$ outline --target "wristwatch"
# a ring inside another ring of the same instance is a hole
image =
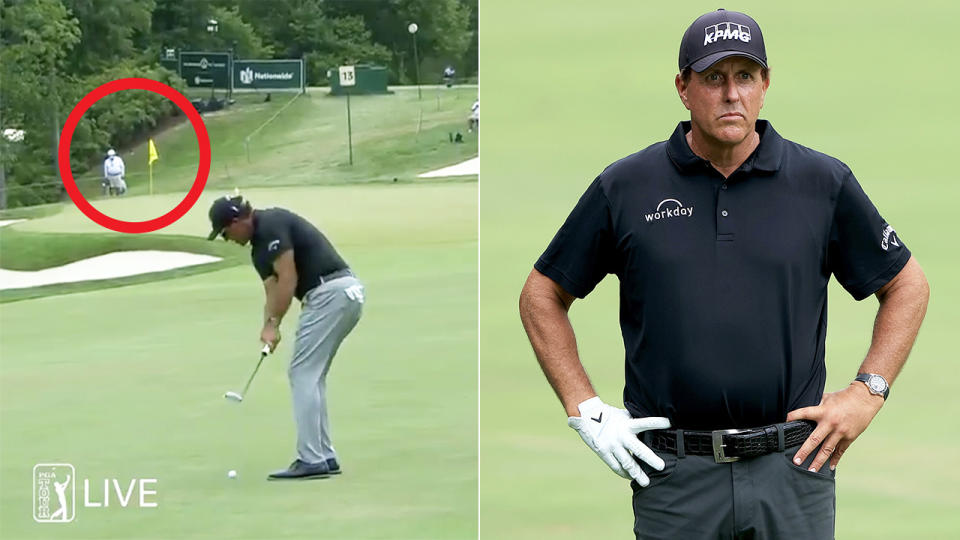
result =
[[[861,373],[856,376],[854,380],[862,382],[867,386],[871,394],[880,395],[886,400],[889,394],[889,385],[883,376],[878,374],[866,373]]]

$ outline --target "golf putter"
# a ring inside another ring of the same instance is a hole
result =
[[[229,400],[236,402],[242,402],[261,364],[264,359],[270,352],[269,344],[265,344],[261,351],[259,360],[253,372],[250,376],[241,394],[231,391],[225,392],[224,397]]]

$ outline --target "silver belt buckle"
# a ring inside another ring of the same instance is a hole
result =
[[[740,457],[729,457],[724,455],[723,445],[723,436],[726,435],[739,433],[747,430],[735,429],[728,429],[726,430],[716,430],[712,431],[712,446],[714,458],[716,463],[727,463],[739,461]]]

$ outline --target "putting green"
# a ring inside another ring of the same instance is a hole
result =
[[[265,474],[292,461],[295,438],[286,373],[296,322],[296,304],[282,325],[284,338],[276,355],[267,358],[242,405],[222,399],[226,390],[240,390],[256,361],[263,292],[250,264],[170,280],[21,301],[0,306],[0,414],[0,454],[0,536],[7,538],[476,538],[477,523],[477,438],[476,419],[477,281],[476,182],[250,190],[244,193],[258,206],[284,206],[304,215],[326,232],[368,288],[364,317],[336,356],[328,381],[330,416],[344,475],[330,479],[288,484],[265,482]],[[77,519],[66,525],[35,524],[31,516],[31,471],[36,463],[71,463],[77,468]],[[119,507],[115,495],[109,508],[84,508],[83,479],[92,481],[91,502],[103,502],[104,479],[118,478],[124,490],[132,478],[156,478],[158,508]],[[69,232],[102,231],[71,207],[58,214],[13,226],[30,231]],[[174,197],[111,199],[109,211],[133,219],[173,206]],[[210,194],[182,220],[163,233],[196,236],[207,234],[206,207],[215,194]],[[227,479],[230,468],[239,471],[238,479]]]

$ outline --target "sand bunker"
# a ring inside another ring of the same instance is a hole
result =
[[[222,260],[217,257],[181,252],[140,250],[116,252],[74,262],[62,266],[36,271],[15,271],[0,269],[0,289],[13,289],[33,287],[52,284],[108,279],[169,270],[184,267],[216,262]]]
[[[454,176],[479,175],[480,164],[479,163],[479,156],[455,165],[418,175],[418,177],[423,178],[449,177]]]
[[[15,219],[11,220],[0,220],[0,227],[2,227],[14,224],[19,222],[26,221],[26,219]]]

